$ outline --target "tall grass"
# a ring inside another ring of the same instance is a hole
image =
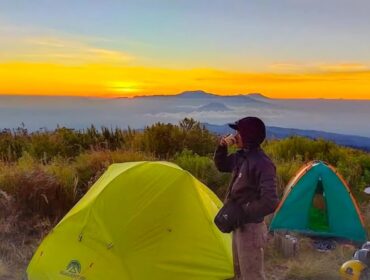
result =
[[[211,152],[215,147],[215,136],[206,131],[198,123],[188,120],[178,126],[157,124],[143,131],[99,130],[92,128],[80,132],[63,128],[52,132],[39,132],[32,136],[22,129],[13,133],[7,130],[0,133],[0,199],[0,279],[7,279],[9,272],[20,267],[24,268],[41,238],[88,190],[107,168],[112,163],[149,160],[170,160],[191,173],[209,187],[222,199],[225,193],[231,174],[219,173],[213,162]],[[268,155],[272,158],[277,167],[278,189],[281,194],[289,180],[305,162],[315,159],[326,161],[334,165],[349,183],[357,199],[363,204],[367,229],[370,230],[370,210],[367,198],[361,194],[365,186],[370,183],[370,154],[365,152],[338,146],[333,143],[322,140],[316,141],[300,137],[293,137],[289,139],[266,141],[263,147]],[[340,251],[325,255],[315,252],[307,246],[298,258],[288,262],[272,250],[268,250],[269,267],[279,271],[279,279],[335,279],[340,263],[348,257]],[[163,133],[167,139],[160,138]]]
[[[35,159],[26,153],[14,163],[0,164],[0,190],[12,198],[13,206],[17,215],[26,217],[38,215],[45,218],[58,219],[68,211],[106,169],[111,164],[115,162],[121,162],[145,160],[153,160],[151,156],[138,152],[119,150],[114,151],[92,151],[83,153],[71,160],[60,157],[55,157],[45,164]]]
[[[0,162],[0,279],[21,279],[20,273],[24,270],[37,245],[42,238],[59,219],[82,197],[90,187],[106,169],[111,163],[120,162],[150,160],[155,159],[150,155],[146,155],[141,152],[121,150],[107,151],[91,151],[85,152],[72,159],[65,158],[58,156],[51,159],[47,162],[36,159],[26,152],[16,162]]]

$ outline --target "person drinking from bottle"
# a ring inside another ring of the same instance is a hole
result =
[[[246,117],[228,126],[236,130],[236,135],[221,138],[220,142],[216,150],[214,157],[214,161],[216,166],[220,172],[232,172],[232,178],[226,196],[224,206],[214,220],[216,224],[223,232],[232,232],[235,279],[244,280],[266,280],[264,269],[264,249],[267,239],[267,228],[264,222],[264,217],[274,212],[278,204],[276,172],[276,168],[273,162],[264,152],[260,146],[266,136],[266,130],[263,121],[255,117]],[[228,154],[228,146],[234,144],[238,147],[238,151],[234,153]]]

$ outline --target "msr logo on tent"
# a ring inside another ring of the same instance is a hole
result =
[[[80,263],[76,260],[72,260],[68,265],[66,270],[71,273],[75,274],[79,274],[81,271],[81,267]]]
[[[62,275],[73,279],[82,280],[86,280],[86,278],[85,277],[80,275],[81,271],[81,265],[79,261],[77,260],[73,260],[71,261],[70,261],[65,270],[60,272]]]

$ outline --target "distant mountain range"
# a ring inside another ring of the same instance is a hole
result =
[[[197,90],[195,91],[186,91],[176,95],[171,95],[171,97],[190,98],[217,98],[220,96],[215,94],[204,92],[206,91]]]
[[[172,95],[142,96],[133,98],[62,97],[50,96],[28,96],[0,95],[0,128],[15,128],[24,123],[29,130],[33,131],[43,128],[54,129],[56,125],[79,129],[85,128],[93,124],[97,126],[142,128],[155,122],[172,123],[177,123],[186,117],[205,123],[220,125],[235,121],[246,116],[256,116],[262,119],[272,130],[274,126],[278,129],[288,127],[296,130],[275,131],[275,137],[283,137],[284,135],[299,134],[311,137],[321,137],[329,139],[335,139],[338,143],[351,146],[362,147],[365,139],[354,136],[344,136],[344,140],[338,135],[354,135],[370,137],[370,100],[361,100],[297,99],[281,99],[269,98],[260,93],[238,94],[223,96],[199,90],[194,90]],[[324,136],[323,131],[330,133]],[[348,137],[352,138],[351,144]]]
[[[267,139],[281,139],[296,135],[306,137],[312,139],[323,139],[328,140],[334,142],[339,145],[361,149],[366,151],[370,151],[370,137],[365,137],[352,135],[348,135],[312,130],[305,130],[289,128],[275,127],[267,127]],[[210,131],[214,133],[221,135],[236,132],[227,125],[216,125],[205,123],[205,127]]]
[[[183,101],[190,102],[188,101],[197,102],[202,102],[206,101],[215,102],[224,102],[229,103],[231,102],[235,104],[244,104],[246,103],[263,105],[264,101],[268,101],[270,99],[258,93],[249,94],[225,95],[218,95],[200,90],[196,90],[194,91],[185,91],[181,93],[172,95],[160,95],[142,96],[138,96],[129,99],[135,99],[156,100],[178,100],[179,102]],[[118,99],[128,99],[124,97]]]
[[[220,100],[225,99],[225,98],[230,100],[233,99],[241,100],[249,102],[260,102],[262,98],[263,99],[267,99],[267,97],[265,97],[261,94],[242,94],[225,96],[223,95],[218,95],[199,90],[195,91],[186,91],[176,95],[171,95],[171,97],[180,98],[186,98],[195,99],[193,98],[200,99],[215,99]]]
[[[164,98],[172,98],[203,99],[216,98],[214,99],[227,98],[242,98],[246,100],[257,99],[265,99],[267,100],[271,98],[267,97],[260,93],[237,94],[229,95],[220,95],[207,92],[206,92],[202,90],[195,90],[193,91],[185,91],[177,94],[165,95],[157,94],[159,95],[146,95],[140,96],[140,95],[133,97],[120,97],[117,99],[134,98],[153,98],[157,97]]]

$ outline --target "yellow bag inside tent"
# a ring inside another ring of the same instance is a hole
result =
[[[213,219],[222,204],[212,191],[186,171],[173,164],[165,162],[131,162],[133,163],[113,164],[48,235],[36,251],[27,269],[28,280],[60,279],[97,280],[113,279],[124,280],[220,280],[233,278],[233,271],[230,235],[223,234],[214,226]]]

